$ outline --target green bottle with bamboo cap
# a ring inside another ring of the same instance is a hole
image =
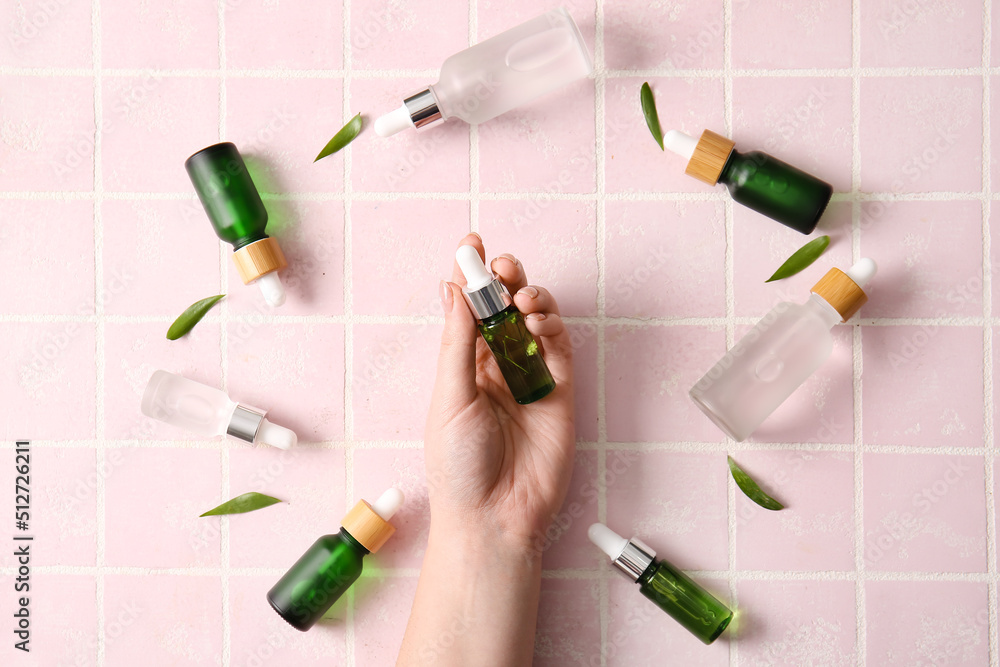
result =
[[[308,631],[347,590],[359,578],[363,568],[363,558],[368,554],[377,552],[394,533],[396,528],[388,522],[403,504],[403,493],[395,488],[390,488],[382,494],[374,504],[362,500],[343,518],[339,533],[321,536],[267,593],[268,604],[291,626],[301,631]]]
[[[709,185],[724,184],[735,201],[804,234],[811,234],[831,198],[833,190],[831,185],[797,168],[760,151],[737,152],[733,140],[706,129],[698,139],[677,130],[671,130],[664,137],[664,147],[688,159],[685,173]]]
[[[285,303],[285,291],[278,273],[287,267],[287,261],[277,240],[264,233],[269,217],[237,146],[230,142],[223,142],[204,148],[185,160],[185,167],[216,234],[223,241],[233,246],[233,260],[243,284],[258,283],[267,303],[274,308]]]

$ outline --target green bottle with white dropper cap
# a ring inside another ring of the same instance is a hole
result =
[[[710,644],[726,629],[733,617],[732,611],[690,578],[665,560],[656,561],[656,552],[637,538],[625,539],[602,523],[594,523],[588,530],[589,539],[609,556],[620,573],[640,585],[640,592],[706,644]]]
[[[520,404],[528,404],[543,398],[555,389],[555,382],[542,356],[540,348],[527,328],[522,314],[513,303],[511,296],[498,278],[487,269],[477,250],[470,245],[463,245],[456,251],[456,259],[468,283],[462,291],[474,316],[480,321],[478,329],[489,347],[516,402]]]

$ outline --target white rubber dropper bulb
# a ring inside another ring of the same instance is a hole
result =
[[[691,159],[698,143],[697,139],[683,132],[676,130],[669,130],[664,137],[664,148],[687,159]]]
[[[279,271],[272,271],[262,275],[255,281],[259,286],[267,304],[273,307],[277,307],[283,305],[286,299],[286,294],[278,272]]]
[[[489,272],[475,247],[468,245],[464,245],[459,247],[456,253],[456,259],[466,279],[467,285],[465,289],[471,292],[487,286],[494,280],[494,276]]]
[[[286,450],[293,446],[297,443],[297,436],[293,431],[287,428],[273,423],[264,418],[259,426],[254,440],[254,444],[261,443]]]
[[[865,288],[877,272],[877,265],[874,260],[867,258],[862,258],[849,269],[845,274],[861,288]]]
[[[414,128],[409,111],[404,104],[402,106],[381,116],[375,121],[374,128],[377,135],[384,138],[391,136],[405,129]]]
[[[376,514],[384,520],[388,522],[400,508],[404,501],[404,495],[398,488],[389,488],[376,500],[372,507]]]
[[[591,541],[609,556],[610,560],[615,560],[621,555],[628,543],[627,539],[623,538],[605,525],[601,523],[593,523],[588,530],[588,536]]]

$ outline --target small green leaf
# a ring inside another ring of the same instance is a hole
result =
[[[727,456],[728,464],[735,482],[748,498],[758,505],[766,509],[774,511],[780,510],[784,508],[782,504],[765,493],[753,479],[742,470],[731,456]]]
[[[260,509],[283,501],[276,498],[255,492],[249,492],[236,497],[200,515],[200,517],[222,515],[237,514],[249,512]]]
[[[823,235],[807,243],[790,256],[774,273],[766,282],[767,283],[789,277],[796,274],[806,268],[821,256],[830,243],[830,236]]]
[[[358,113],[339,131],[335,135],[326,145],[317,156],[314,161],[315,162],[339,151],[352,142],[360,133],[363,125],[360,112]]]
[[[217,303],[226,295],[216,295],[196,302],[190,306],[173,322],[169,328],[166,336],[168,340],[175,340],[187,334],[207,313]]]
[[[648,82],[643,82],[641,89],[640,98],[642,111],[644,115],[646,123],[653,137],[661,149],[661,152],[664,149],[663,136],[659,121],[654,98]]]

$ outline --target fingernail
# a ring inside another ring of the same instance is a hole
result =
[[[528,319],[536,321],[541,321],[546,319],[546,313],[535,313],[531,313],[525,316],[527,320]]]
[[[440,298],[443,309],[445,313],[449,313],[452,309],[453,303],[453,292],[450,286],[446,281],[442,280],[440,283]]]
[[[476,232],[470,232],[470,234],[478,238],[481,243],[483,240],[480,234]]]
[[[518,291],[518,293],[526,295],[530,298],[535,299],[538,295],[538,290],[532,286],[525,286]]]
[[[498,260],[500,258],[504,258],[508,260],[512,263],[516,265],[518,263],[517,262],[516,258],[512,255],[508,253],[503,253],[498,256]]]

